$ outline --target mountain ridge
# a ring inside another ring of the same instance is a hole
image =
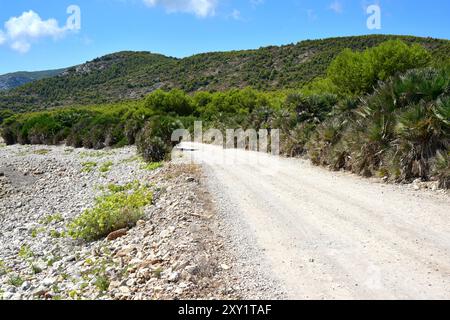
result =
[[[55,69],[39,71],[18,71],[4,74],[0,75],[0,91],[9,90],[23,85],[34,81],[52,77],[60,74],[64,72],[67,68],[63,68],[59,69]]]

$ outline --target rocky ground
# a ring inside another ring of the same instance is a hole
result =
[[[0,146],[0,299],[195,299],[199,298],[214,299],[239,298],[249,293],[235,267],[235,260],[227,250],[218,228],[219,223],[208,193],[201,179],[201,172],[196,166],[169,163],[158,169],[146,167],[136,155],[135,149],[131,147],[102,151],[42,146]],[[136,180],[149,185],[153,193],[153,203],[144,208],[144,217],[121,237],[111,241],[105,239],[93,242],[74,240],[66,234],[67,225],[85,210],[92,207],[96,198],[104,193],[103,187],[109,184],[122,185]]]

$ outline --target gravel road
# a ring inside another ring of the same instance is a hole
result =
[[[196,150],[184,152],[186,156],[203,165],[214,199],[221,214],[222,224],[229,237],[230,242],[249,269],[253,269],[261,286],[269,285],[268,293],[285,292],[287,297],[293,299],[450,299],[450,200],[447,193],[441,191],[415,190],[410,186],[390,185],[357,177],[346,173],[332,172],[310,165],[306,160],[286,159],[240,150],[224,150],[218,147],[193,144],[185,144],[183,148]]]

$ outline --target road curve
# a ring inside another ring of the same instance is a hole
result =
[[[290,299],[450,299],[450,200],[448,194],[413,190],[404,186],[386,185],[344,173],[335,173],[310,165],[308,161],[275,157],[259,153],[240,150],[224,150],[218,147],[195,144],[185,144],[186,151],[185,156],[202,165],[208,179],[214,186],[214,197],[221,210],[227,212],[224,223],[232,225],[236,232],[250,235],[259,253],[252,261],[256,265],[267,263],[266,274],[277,278]],[[235,246],[244,246],[243,240],[234,242]]]

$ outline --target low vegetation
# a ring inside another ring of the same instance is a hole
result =
[[[20,287],[24,282],[23,278],[18,275],[11,275],[8,282],[11,286],[18,287]]]
[[[111,161],[108,161],[104,163],[100,166],[99,170],[101,173],[105,173],[110,171],[112,166],[115,164]]]
[[[146,163],[141,166],[141,170],[142,169],[150,171],[153,171],[157,169],[162,167],[163,166],[162,162],[149,162],[151,163]]]
[[[8,273],[9,271],[8,267],[5,264],[1,259],[0,261],[0,276],[2,276]]]
[[[134,183],[123,186],[109,186],[106,194],[96,199],[94,208],[87,210],[69,224],[68,229],[68,234],[75,239],[81,239],[87,241],[96,240],[108,235],[110,233],[119,229],[132,227],[143,216],[143,208],[152,202],[152,194],[148,187],[138,183]]]
[[[57,213],[49,215],[48,215],[41,219],[40,222],[41,224],[48,225],[55,223],[62,222],[64,219],[62,215],[63,214]]]
[[[95,167],[97,167],[97,163],[95,162],[86,162],[82,163],[82,172],[84,172],[88,173],[92,172]]]
[[[46,155],[51,151],[47,149],[38,149],[40,150],[35,150],[33,153],[37,155]]]

